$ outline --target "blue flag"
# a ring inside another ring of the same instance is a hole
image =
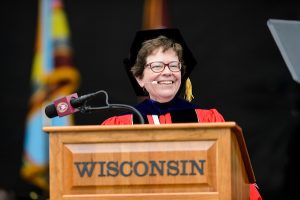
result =
[[[61,0],[40,0],[36,40],[35,53],[33,61],[31,77],[32,93],[29,103],[29,109],[26,120],[23,163],[21,170],[22,177],[43,190],[49,190],[49,184],[48,177],[49,171],[48,167],[49,161],[49,156],[48,135],[42,131],[43,126],[65,126],[74,124],[71,116],[60,118],[49,119],[44,115],[44,107],[56,99],[74,92],[78,88],[80,77],[79,73],[72,63],[72,52],[70,44],[70,34],[68,28],[67,20],[64,12]]]

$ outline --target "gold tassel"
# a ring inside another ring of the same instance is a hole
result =
[[[191,102],[194,97],[192,93],[192,84],[190,79],[188,77],[185,84],[185,93],[184,97],[187,101]]]

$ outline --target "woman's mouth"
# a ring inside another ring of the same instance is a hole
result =
[[[170,80],[164,80],[160,81],[153,81],[154,84],[160,84],[169,85],[174,83],[174,81]]]

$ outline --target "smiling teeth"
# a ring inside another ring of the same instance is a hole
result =
[[[159,84],[173,84],[175,82],[173,81],[158,81]]]

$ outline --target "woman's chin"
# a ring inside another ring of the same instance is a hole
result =
[[[164,93],[161,95],[155,96],[157,97],[153,99],[161,103],[165,103],[171,101],[175,96],[174,91],[172,94],[168,94]]]

